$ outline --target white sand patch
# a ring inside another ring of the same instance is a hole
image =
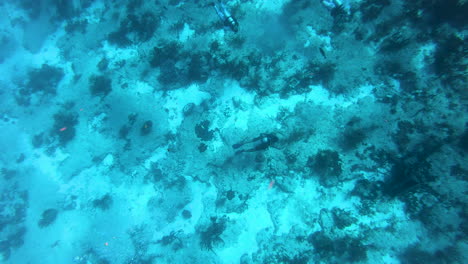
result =
[[[229,246],[216,251],[217,255],[223,260],[223,263],[237,263],[241,255],[248,254],[252,254],[258,250],[257,239],[257,234],[261,231],[267,228],[273,228],[273,224],[269,213],[266,206],[266,203],[276,198],[276,194],[273,190],[260,188],[254,192],[255,196],[250,199],[248,203],[248,209],[241,214],[234,213],[228,214],[229,219],[234,220],[236,227],[236,232],[241,232],[237,237],[237,241]]]
[[[191,202],[184,207],[181,211],[186,210],[190,211],[191,215],[192,215],[190,219],[185,219],[181,216],[177,217],[174,221],[164,227],[163,229],[155,231],[153,234],[153,239],[158,240],[165,236],[170,235],[172,232],[180,230],[183,234],[194,234],[196,231],[195,227],[203,214],[206,214],[205,209],[205,203],[210,203],[215,201],[217,196],[217,190],[213,185],[209,185],[208,187],[204,184],[197,182],[191,182],[190,187],[192,195],[191,198]]]
[[[190,182],[190,188],[192,192],[191,202],[185,206],[182,210],[186,210],[190,211],[192,215],[190,219],[178,219],[174,224],[180,228],[186,234],[191,234],[196,232],[194,227],[198,222],[204,212],[205,207],[203,202],[206,200],[215,200],[217,195],[217,189],[211,184],[208,188],[205,184],[198,182]]]
[[[250,111],[238,111],[236,114],[227,119],[223,126],[223,128],[236,128],[240,129],[244,131],[248,130],[248,125],[250,117]]]
[[[44,263],[52,263],[65,262],[72,259],[77,251],[77,241],[83,241],[85,232],[88,228],[89,216],[78,211],[66,211],[62,210],[61,206],[69,192],[63,192],[65,186],[60,172],[58,168],[61,162],[70,156],[57,149],[53,157],[45,155],[39,151],[35,151],[35,158],[29,161],[32,168],[29,175],[22,184],[22,187],[27,189],[30,202],[26,222],[29,231],[25,233],[24,245],[16,250],[10,259],[11,263],[20,263],[35,262],[38,258]],[[58,209],[58,214],[57,218],[52,225],[42,228],[38,227],[38,222],[41,218],[43,211],[50,208]],[[82,189],[87,191],[89,186],[83,184]],[[94,173],[92,177],[96,178]]]
[[[218,151],[222,151],[226,146],[226,145],[222,139],[218,134],[215,134],[215,136],[211,143],[209,147],[210,151],[214,152],[212,153],[217,153]]]
[[[359,201],[356,197],[349,197],[347,194],[347,190],[351,189],[354,185],[350,183],[346,183],[339,188],[324,189],[316,180],[308,180],[294,190],[294,195],[288,198],[285,204],[280,208],[278,213],[279,217],[277,218],[278,222],[276,231],[276,235],[284,235],[288,234],[293,226],[301,227],[308,230],[312,231],[308,223],[314,222],[319,218],[321,210],[326,209],[330,210],[336,207],[346,210],[353,210]],[[314,227],[317,232],[320,228],[318,225]]]
[[[109,173],[108,166],[113,164],[111,155],[108,155],[100,165],[83,171],[66,184],[63,184],[60,193],[79,197],[78,206],[82,211],[66,211],[59,214],[56,223],[50,227],[57,230],[56,232],[48,231],[61,236],[56,238],[65,243],[59,243],[57,248],[65,251],[68,259],[79,256],[70,257],[71,252],[77,253],[77,246],[93,247],[100,255],[118,263],[133,253],[132,243],[129,239],[129,231],[136,226],[145,225],[152,216],[152,212],[148,211],[147,206],[148,201],[157,194],[151,185],[144,185],[138,182],[116,186],[112,182],[112,177],[125,177],[119,174]],[[94,209],[90,206],[92,201],[108,193],[112,196],[112,206],[107,210]],[[37,255],[46,254],[39,248]],[[49,245],[45,244],[40,247],[46,250]],[[80,245],[70,243],[80,240]],[[64,259],[64,254],[59,259]],[[70,247],[70,252],[66,251]],[[35,256],[33,253],[28,255]]]
[[[179,34],[179,41],[183,43],[184,42],[185,42],[189,39],[195,34],[195,30],[191,29],[189,25],[186,23],[184,23],[184,27],[180,33]]]
[[[291,1],[287,0],[269,0],[267,1],[256,1],[255,8],[256,8],[263,11],[271,12],[276,14],[280,14],[283,10],[283,6],[287,3]]]
[[[198,88],[200,88],[198,84],[193,84],[188,87],[183,89],[172,90],[168,92],[166,97],[164,97],[164,108],[168,110],[168,116],[169,128],[172,132],[176,133],[178,128],[181,124],[184,118],[183,110],[186,105],[190,103],[193,103],[198,106],[202,102],[210,98],[210,94],[202,91]]]
[[[375,99],[372,91],[375,87],[371,85],[364,85],[358,88],[354,95],[350,97],[336,96],[338,97],[331,97],[328,91],[322,86],[318,85],[319,86],[311,86],[312,90],[307,95],[307,101],[313,102],[313,103],[334,108],[344,107],[345,108],[355,104],[363,98],[368,97],[370,101]]]
[[[105,168],[110,169],[114,164],[114,156],[111,154],[107,154],[102,162],[102,164]]]
[[[86,19],[86,21],[90,24],[98,24],[102,23],[102,13],[104,13],[106,8],[106,6],[105,2],[101,1],[93,1],[93,2],[89,8],[83,9],[80,10],[81,16],[81,18]],[[79,2],[81,0],[74,0]]]
[[[274,123],[273,119],[277,118],[277,114],[283,110],[286,110],[292,112],[295,108],[298,103],[305,101],[307,97],[303,95],[295,95],[291,96],[286,99],[281,99],[278,95],[274,95],[269,97],[264,103],[260,105],[259,110],[260,116],[263,116],[264,118],[271,119]]]
[[[223,88],[223,93],[222,97],[217,100],[221,103],[228,103],[232,104],[234,99],[244,103],[248,104],[252,104],[254,100],[255,94],[251,92],[247,91],[241,87],[237,81],[236,81],[229,80],[224,83]]]
[[[37,53],[32,55],[31,61],[36,65],[40,65],[46,63],[52,65],[62,65],[63,63],[61,57],[61,51],[57,44],[58,40],[62,38],[66,34],[64,29],[62,28],[52,33],[54,34],[49,35],[43,45],[41,50]]]
[[[331,40],[330,36],[326,35],[322,35],[318,34],[316,29],[315,29],[310,25],[306,27],[306,32],[308,33],[308,37],[306,40],[306,44],[305,42],[304,47],[314,46],[317,47],[321,47],[326,51],[331,51],[334,49],[331,45]]]
[[[138,50],[130,45],[128,48],[118,48],[112,45],[110,45],[107,41],[103,41],[103,46],[101,50],[102,51],[104,52],[106,58],[112,61],[115,61],[130,60],[139,56]],[[109,65],[112,66],[112,64]]]
[[[158,148],[152,152],[152,156],[145,160],[143,164],[146,169],[150,170],[153,163],[155,163],[160,160],[165,159],[167,156],[168,151],[167,150],[169,146],[168,145]]]
[[[100,113],[100,114],[93,117],[88,123],[88,132],[91,133],[95,133],[102,129],[105,121],[107,117],[107,114],[105,113]]]
[[[91,217],[76,211],[65,211],[59,213],[54,224],[44,228],[39,228],[37,224],[37,219],[31,219],[28,224],[28,232],[25,233],[24,245],[15,250],[15,254],[12,255],[8,263],[35,263],[38,259],[42,263],[62,263],[69,262],[74,258],[77,251],[79,251],[81,244],[76,241],[85,241]],[[40,211],[34,212],[30,211],[35,215],[41,215]]]
[[[136,81],[132,87],[132,92],[133,90],[135,94],[143,94],[147,95],[153,93],[154,89],[154,87],[145,82],[140,81]]]
[[[128,227],[137,224],[141,224],[147,222],[151,217],[152,212],[148,211],[148,206],[147,204],[150,199],[156,195],[156,191],[154,189],[152,185],[148,184],[134,183],[136,184],[123,184],[117,187],[112,187],[112,191],[114,194],[114,205],[113,209],[116,212],[110,212],[108,216],[112,216],[114,214],[121,214],[123,219],[127,219],[128,223]]]
[[[213,31],[211,34],[212,39],[218,41],[220,45],[225,45],[225,41],[226,31],[223,29],[220,29]]]
[[[323,207],[321,206],[320,201],[322,195],[319,188],[319,184],[315,181],[306,181],[302,186],[298,186],[294,192],[294,196],[289,198],[281,208],[278,208],[279,221],[276,228],[276,235],[284,235],[289,233],[290,229],[294,226],[302,226],[306,227],[303,220],[310,220],[311,215],[318,217],[320,211]]]
[[[151,217],[151,212],[147,210],[147,201],[156,194],[151,185],[144,185],[137,183],[132,185],[126,184],[116,187],[109,186],[112,190],[113,205],[110,209],[105,211],[97,210],[92,215],[92,220],[86,234],[87,239],[82,243],[93,247],[99,255],[106,258],[113,263],[121,263],[128,255],[132,255],[134,251],[130,237],[132,231],[137,227],[142,227],[146,225]]]
[[[32,152],[30,145],[31,140],[28,134],[21,132],[24,131],[21,127],[16,124],[17,120],[11,119],[9,124],[3,120],[0,120],[0,129],[1,133],[0,142],[0,161],[3,166],[11,165],[13,161],[17,159],[21,153],[26,152]],[[7,116],[6,114],[1,118],[6,118]]]
[[[24,28],[13,28],[12,33],[15,37],[18,46],[13,54],[0,64],[0,69],[2,73],[0,79],[6,81],[25,73],[31,68],[40,68],[44,63],[56,66],[66,67],[67,63],[62,61],[62,57],[61,52],[56,43],[60,39],[66,34],[62,26],[49,35],[48,31],[53,27],[47,22],[43,22],[50,18],[48,17],[41,20],[28,22],[30,27],[32,27],[30,35],[25,39],[24,34],[25,36]],[[32,42],[36,42],[37,48],[41,48],[36,53],[32,53],[19,44],[30,39],[30,37]],[[18,16],[18,19],[28,19],[24,18],[19,18],[23,16],[23,12],[11,7],[10,5],[6,5],[7,7],[10,20],[17,16]],[[37,26],[37,30],[33,29]],[[10,10],[17,10],[14,12]],[[7,23],[13,23],[11,21]],[[6,21],[1,22],[6,23]],[[41,35],[46,34],[46,36]]]
[[[238,128],[244,131],[248,129],[248,125],[250,117],[251,111],[250,109],[254,102],[255,94],[244,89],[235,81],[226,81],[223,86],[223,92],[222,96],[218,100],[218,106],[215,111],[219,113],[213,121],[211,125],[214,127],[221,127],[221,129],[228,128]],[[231,112],[230,116],[222,120],[225,124],[217,126],[220,121],[220,117],[224,117],[223,112],[230,111]]]
[[[413,59],[413,65],[417,68],[415,69],[421,70],[427,66],[431,64],[434,57],[434,53],[435,53],[437,47],[435,43],[428,43],[419,47],[418,52],[414,58]]]
[[[57,170],[57,168],[60,164],[62,162],[70,156],[68,153],[64,153],[61,149],[57,149],[53,158],[44,154],[45,150],[36,152],[36,158],[32,161],[32,165],[42,174],[45,175],[49,182],[48,184],[53,182],[56,184],[61,184],[61,174]]]
[[[87,203],[95,199],[99,199],[111,190],[112,186],[109,182],[104,175],[109,171],[103,169],[106,167],[90,167],[92,168],[85,169],[78,175],[73,178],[67,183],[63,183],[60,187],[59,194],[60,192],[63,196],[70,195],[75,195],[80,198],[77,202],[78,208],[85,207]]]

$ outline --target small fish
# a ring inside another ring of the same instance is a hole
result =
[[[62,127],[62,129],[61,127],[59,131],[62,132],[66,130],[68,128],[66,127]]]
[[[322,55],[325,59],[327,58],[325,53],[324,49],[320,47],[319,50]]]
[[[51,246],[53,248],[57,247],[59,244],[60,240],[58,240],[54,242]]]
[[[176,151],[174,148],[170,147],[168,147],[167,150],[167,152],[171,153],[175,153]]]
[[[269,184],[268,189],[272,189],[275,183],[275,180],[271,180]]]

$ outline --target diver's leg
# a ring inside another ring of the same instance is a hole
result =
[[[244,145],[245,144],[241,142],[239,143],[233,144],[232,147],[234,149],[236,149]]]
[[[222,10],[220,10],[219,6],[215,3],[213,3],[214,9],[215,7],[216,12],[222,21],[226,20],[225,19],[225,15]]]
[[[250,148],[252,149],[246,149],[241,152],[252,152],[259,151],[255,148]]]
[[[236,149],[246,144],[252,143],[256,141],[258,139],[254,139],[252,140],[247,140],[241,141],[237,143],[232,145],[233,148]]]
[[[245,151],[244,149],[240,149],[241,150],[237,150],[235,153],[236,155],[241,153]]]

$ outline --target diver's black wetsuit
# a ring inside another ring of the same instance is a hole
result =
[[[265,150],[266,149],[279,140],[278,137],[273,134],[269,133],[263,133],[257,137],[249,141],[240,142],[233,145],[231,146],[235,149],[237,149],[247,144],[253,143],[252,144],[254,145],[250,148],[244,149],[240,149],[235,152],[237,154],[244,152],[252,152],[256,151]]]
[[[215,7],[216,12],[223,23],[225,27],[229,27],[232,31],[237,32],[238,32],[239,29],[239,25],[238,21],[234,18],[225,6],[221,1],[218,1],[218,3],[213,3],[214,9]]]

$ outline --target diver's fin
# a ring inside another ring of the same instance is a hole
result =
[[[242,146],[244,144],[240,143],[235,143],[237,144],[234,144],[233,143],[232,148],[236,149]]]

